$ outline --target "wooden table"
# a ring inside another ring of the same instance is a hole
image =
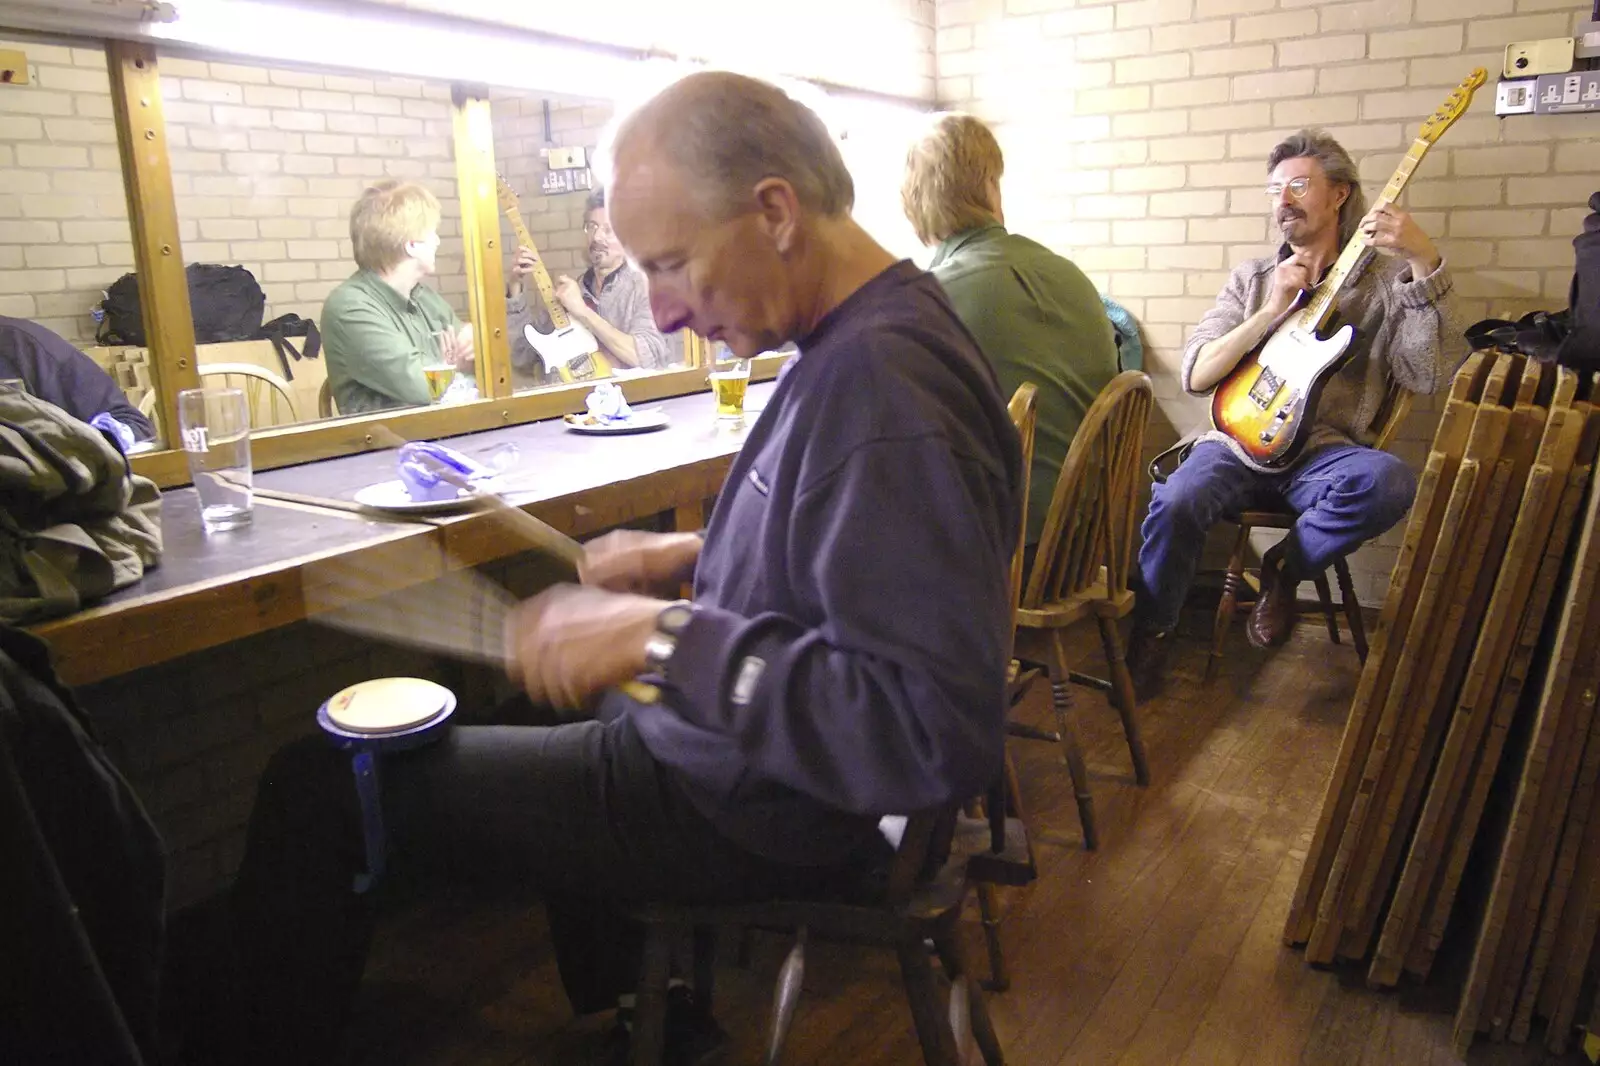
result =
[[[307,616],[300,575],[308,564],[335,556],[395,575],[395,589],[437,577],[440,566],[471,566],[518,554],[527,546],[500,521],[481,513],[407,521],[258,498],[248,527],[211,534],[204,533],[193,488],[167,492],[162,498],[163,556],[160,566],[92,608],[30,628],[52,645],[61,677],[69,684],[82,686],[301,620]],[[715,426],[712,396],[703,392],[643,406],[668,411],[673,421],[665,430],[635,435],[595,436],[567,431],[558,419],[451,438],[450,446],[478,458],[510,443],[519,450],[511,501],[569,535],[579,537],[654,514],[674,511],[678,528],[698,528],[703,521],[702,503],[717,493],[746,433]],[[393,453],[386,450],[260,473],[255,482],[264,488],[350,501],[362,486],[396,477]],[[751,385],[751,409],[760,409],[774,385]]]

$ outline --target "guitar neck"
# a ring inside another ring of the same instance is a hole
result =
[[[1344,286],[1356,276],[1370,252],[1358,231],[1351,236],[1334,265],[1314,292],[1310,301],[1301,314],[1303,323],[1316,331],[1326,326],[1336,306],[1337,300]],[[1391,204],[1401,195],[1417,166],[1430,147],[1430,141],[1417,138],[1372,206],[1374,208]]]
[[[532,276],[543,302],[551,317],[554,328],[563,329],[569,325],[569,317],[565,309],[555,297],[553,284],[538,252],[537,246],[526,226],[516,204],[504,204],[504,213],[509,221],[518,243],[534,251],[535,259]]]

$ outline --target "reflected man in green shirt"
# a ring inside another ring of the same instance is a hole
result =
[[[1073,263],[1033,241],[1005,230],[999,184],[1004,165],[999,143],[984,122],[964,113],[935,115],[929,130],[909,149],[902,187],[902,206],[920,241],[937,248],[929,269],[943,285],[956,312],[994,366],[1006,397],[1028,380],[1038,387],[1036,449],[1031,471],[1026,544],[1038,542],[1059,473],[1076,430],[1099,391],[1118,373],[1116,337],[1096,287]]]
[[[351,210],[350,229],[354,254],[359,269],[328,296],[323,307],[321,328],[330,384],[340,414],[351,414],[407,406],[426,406],[433,400],[422,367],[442,361],[470,374],[474,360],[471,325],[463,326],[444,297],[420,282],[433,272],[439,243],[440,204],[432,192],[418,184],[388,179],[369,187]],[[433,335],[446,330],[442,343]]]

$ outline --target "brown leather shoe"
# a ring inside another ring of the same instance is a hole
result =
[[[1282,571],[1281,554],[1270,549],[1263,555],[1261,570],[1261,591],[1246,623],[1246,634],[1252,646],[1262,649],[1279,646],[1287,641],[1292,631],[1296,615],[1296,594],[1298,582],[1285,578]]]

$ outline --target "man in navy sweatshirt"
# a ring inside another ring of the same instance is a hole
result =
[[[591,543],[581,585],[554,586],[523,605],[508,630],[514,672],[536,704],[596,712],[593,719],[550,727],[458,727],[440,744],[386,760],[384,775],[392,879],[490,877],[545,899],[564,985],[579,1013],[611,1007],[637,980],[637,936],[620,912],[638,901],[718,902],[781,896],[858,897],[875,886],[891,855],[878,820],[964,799],[983,789],[1001,768],[1010,619],[1006,573],[1019,528],[1020,451],[992,370],[932,277],[894,258],[852,221],[853,182],[822,120],[771,85],[733,74],[701,73],[675,83],[619,125],[609,194],[614,231],[649,281],[652,310],[663,333],[688,327],[744,358],[795,340],[799,349],[732,467],[705,536],[616,532]],[[269,1061],[320,1062],[359,978],[369,917],[367,900],[348,891],[361,856],[347,760],[311,745],[268,768],[236,894],[247,987],[265,1013],[246,1031]],[[684,1017],[668,1016],[669,1062],[694,1062],[721,1034],[684,1004]],[[660,702],[638,704],[613,686],[643,674],[662,686]],[[692,575],[693,601],[663,598]]]

